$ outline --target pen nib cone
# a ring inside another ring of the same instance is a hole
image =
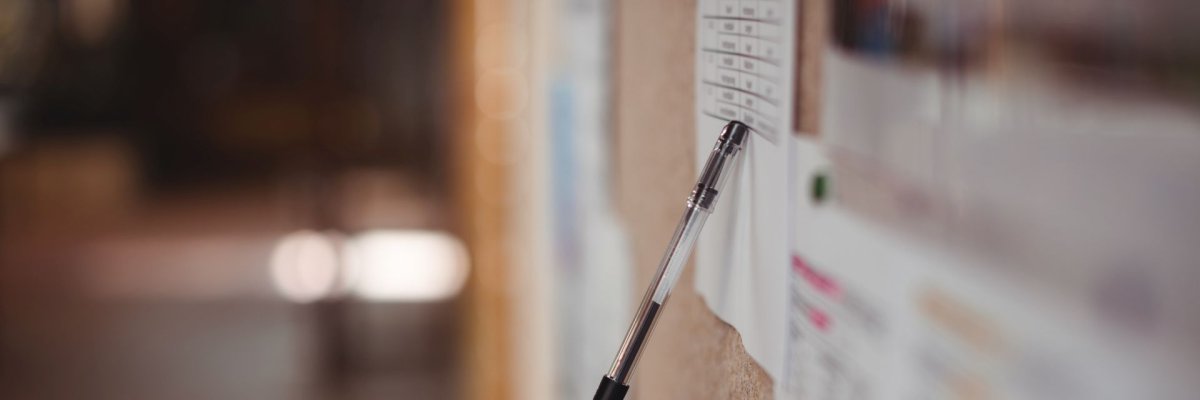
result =
[[[723,128],[720,139],[723,141],[729,141],[736,145],[741,146],[749,135],[750,129],[748,126],[741,122],[736,120],[730,122]]]

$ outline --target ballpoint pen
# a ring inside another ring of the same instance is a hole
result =
[[[593,400],[622,400],[629,388],[628,383],[640,354],[655,325],[659,313],[681,273],[703,226],[729,177],[743,159],[743,146],[750,133],[750,128],[741,122],[732,121],[724,127],[700,174],[697,182],[687,200],[683,215],[673,234],[655,275],[643,298],[609,371],[603,378]]]

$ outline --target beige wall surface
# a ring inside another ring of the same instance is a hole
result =
[[[640,301],[641,289],[649,280],[682,211],[687,193],[695,178],[694,133],[694,40],[695,0],[628,0],[619,2],[615,22],[615,111],[617,135],[617,194],[621,212],[631,236],[636,268],[634,284]],[[763,369],[746,354],[738,332],[716,317],[693,289],[693,266],[689,265],[666,307],[632,381],[632,394],[639,399],[763,399],[772,398],[772,382]]]

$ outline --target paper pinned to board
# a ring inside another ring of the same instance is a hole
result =
[[[878,399],[983,397],[1025,399],[1192,399],[1197,394],[1195,331],[1192,290],[1171,291],[1176,282],[1188,282],[1195,246],[1173,247],[1198,225],[1173,217],[1155,218],[1187,209],[1188,190],[1159,197],[1152,187],[1177,187],[1194,174],[1198,142],[1195,136],[1200,118],[1171,104],[1095,96],[1081,102],[1071,87],[1011,80],[997,86],[975,77],[939,80],[937,71],[863,61],[841,50],[825,54],[822,136],[838,200],[814,209],[799,204],[793,211],[794,260],[785,373],[776,381],[776,399]],[[990,118],[943,118],[939,93],[954,91],[957,111],[986,104]],[[1109,308],[1106,298],[1114,290],[1136,307]],[[1059,122],[1066,118],[1091,120],[1084,126]],[[1141,224],[1162,224],[1144,232],[1127,228]],[[1132,259],[1122,248],[1139,247]],[[1132,308],[1132,322],[1119,313]],[[794,168],[793,177],[803,181],[803,172]],[[807,158],[793,152],[793,163]],[[1154,127],[1138,124],[1153,118]],[[1003,243],[1003,249],[981,247]]]
[[[746,149],[747,157],[730,190],[722,198],[699,241],[695,255],[697,289],[716,314],[738,330],[748,353],[778,382],[784,367],[783,353],[787,323],[788,258],[790,243],[788,239],[789,159],[788,141],[791,136],[794,77],[795,0],[748,0],[734,1],[700,0],[697,15],[696,88],[697,168],[701,167],[722,127],[731,120],[740,120],[756,131]]]

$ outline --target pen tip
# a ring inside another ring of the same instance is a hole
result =
[[[739,121],[735,120],[728,123],[724,128],[721,134],[721,139],[730,141],[734,144],[741,146],[749,135],[750,127]]]

